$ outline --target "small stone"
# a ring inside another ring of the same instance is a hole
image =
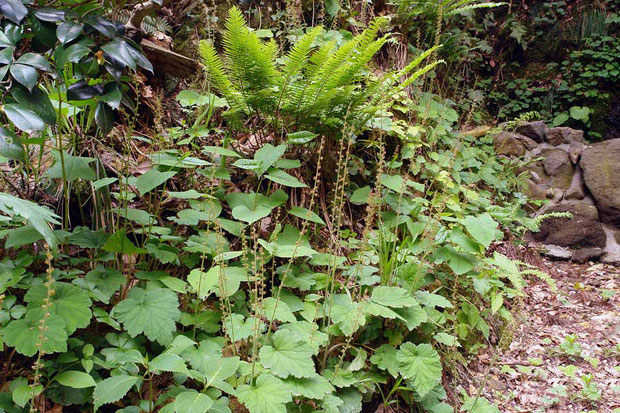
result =
[[[542,254],[548,257],[558,259],[567,260],[571,259],[573,254],[571,250],[568,248],[551,244],[548,244],[543,246]]]
[[[497,155],[501,155],[521,157],[526,154],[526,148],[523,142],[519,139],[519,135],[507,132],[501,132],[494,137],[494,147]]]
[[[574,141],[576,142],[571,143],[568,150],[569,156],[570,159],[573,164],[577,164],[578,163],[581,156],[585,147],[583,143]]]

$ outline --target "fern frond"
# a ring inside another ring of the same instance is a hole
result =
[[[243,100],[239,91],[235,89],[224,70],[224,65],[212,44],[208,41],[202,40],[199,45],[199,51],[208,79],[212,84],[222,95],[227,101],[230,107],[234,111],[243,111],[248,109],[244,107]]]

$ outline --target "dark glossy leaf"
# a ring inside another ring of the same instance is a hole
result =
[[[19,104],[28,107],[38,115],[46,123],[51,125],[55,124],[57,115],[55,110],[47,94],[37,86],[30,92],[22,87],[16,87],[11,90],[11,94]]]
[[[0,32],[0,47],[11,47],[15,45],[15,43],[5,34],[1,31]]]
[[[115,37],[118,33],[116,26],[113,23],[99,15],[90,16],[85,22],[85,23],[93,28],[100,33],[107,37],[111,38]]]
[[[16,25],[9,23],[8,22],[5,26],[4,30],[4,34],[9,40],[12,44],[13,45],[15,45],[22,39],[23,35],[23,26]]]
[[[70,86],[67,90],[67,100],[85,100],[90,99],[96,96],[100,96],[103,92],[103,89],[101,85],[90,85],[85,81],[80,81]]]
[[[56,34],[59,41],[64,45],[69,42],[75,39],[83,32],[84,26],[82,23],[71,21],[67,21],[62,23],[58,26]]]
[[[95,114],[95,119],[97,124],[103,133],[103,134],[107,134],[111,131],[113,124],[114,116],[113,111],[107,104],[103,102],[99,102]]]
[[[10,68],[10,65],[5,65],[7,66],[0,67],[0,81],[3,81],[5,78]]]
[[[40,130],[44,128],[44,121],[34,112],[24,105],[18,104],[6,104],[4,107],[4,112],[12,123],[18,128],[24,131],[29,131]]]
[[[14,48],[10,47],[8,47],[0,51],[0,64],[5,65],[3,64],[8,64],[12,63],[13,59],[13,56]]]
[[[10,68],[10,72],[14,79],[26,87],[31,91],[36,84],[37,80],[37,71],[33,67],[25,65],[19,64],[13,64]]]
[[[32,11],[33,13],[38,19],[46,22],[50,22],[55,23],[59,21],[64,21],[65,17],[65,12],[57,9],[51,8],[43,8]]]
[[[121,77],[123,72],[121,67],[117,66],[113,65],[115,64],[105,63],[105,68],[108,72],[111,75],[118,81]]]
[[[104,93],[101,100],[109,105],[113,109],[118,109],[120,105],[122,98],[122,91],[117,83],[112,82],[107,84],[104,88]]]
[[[29,10],[18,0],[0,0],[0,13],[8,19],[19,25],[26,16]]]
[[[17,59],[16,63],[28,65],[41,70],[47,71],[51,71],[52,68],[46,58],[39,54],[31,53],[25,53]]]
[[[130,47],[125,41],[119,40],[115,40],[102,46],[101,49],[110,56],[116,60],[124,66],[129,67],[134,70],[136,69],[136,63],[130,51]]]
[[[149,60],[145,57],[141,51],[133,47],[129,46],[128,47],[129,51],[132,57],[137,64],[139,66],[153,73],[153,67]]]
[[[90,49],[87,47],[79,43],[71,45],[66,48],[58,47],[54,53],[56,64],[57,69],[61,70],[67,62],[75,63],[79,61],[84,57],[90,53]]]
[[[20,160],[24,159],[25,152],[23,147],[18,137],[14,135],[11,131],[3,127],[0,127],[0,155],[7,158]]]
[[[43,21],[36,18],[32,18],[30,19],[32,31],[34,35],[33,44],[32,50],[37,51],[44,51],[53,48],[56,44],[56,24]],[[38,45],[36,44],[38,41]]]

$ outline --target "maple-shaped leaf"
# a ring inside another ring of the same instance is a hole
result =
[[[430,344],[425,343],[417,345],[408,342],[401,345],[397,353],[397,359],[401,365],[400,370],[402,376],[407,379],[411,379],[414,388],[418,393],[420,397],[423,397],[440,383],[442,376],[442,367],[439,355]]]
[[[71,334],[78,328],[83,328],[89,325],[92,315],[90,308],[91,301],[87,292],[81,288],[64,282],[55,282],[53,285],[54,294],[50,297],[50,313],[54,314],[62,318],[65,323],[65,327],[67,334]],[[24,298],[28,304],[27,309],[33,309],[40,308],[43,304],[47,296],[47,287],[43,285],[39,285],[30,288]]]
[[[176,328],[175,322],[179,320],[181,316],[177,295],[172,291],[168,289],[158,288],[146,290],[134,286],[130,291],[126,299],[117,304],[113,310],[117,320],[121,322],[131,337],[135,337],[139,334],[144,333],[149,340],[158,342],[163,345],[169,344],[172,340],[172,334]]]
[[[40,320],[44,317],[43,309],[39,308],[33,310],[27,311],[24,318],[10,322],[5,328],[2,333],[4,341],[8,346],[15,347],[16,351],[26,356],[33,356],[38,350]],[[67,342],[68,338],[63,319],[54,314],[47,318],[45,325],[46,330],[43,336],[44,340],[41,349],[48,354],[56,352],[65,352],[67,349]]]
[[[259,355],[261,364],[270,369],[273,374],[280,377],[285,378],[291,375],[298,378],[305,377],[311,377],[316,374],[313,359],[312,360],[313,351],[312,347],[302,341],[301,337],[289,330],[278,330],[273,336],[273,346],[265,346],[260,350]]]
[[[269,374],[264,373],[257,378],[254,385],[242,385],[237,388],[237,399],[252,413],[287,413],[286,403],[292,401],[291,393],[281,380]]]

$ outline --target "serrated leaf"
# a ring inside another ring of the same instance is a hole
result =
[[[292,395],[299,397],[305,397],[311,399],[322,400],[327,395],[331,393],[335,390],[331,383],[322,376],[316,374],[310,377],[302,378],[289,377],[283,380],[283,381],[290,391]]]
[[[119,400],[125,396],[134,384],[138,381],[138,377],[123,375],[119,375],[108,378],[97,384],[93,394],[94,406],[95,411],[103,405],[115,402]]]
[[[170,353],[162,353],[149,362],[149,369],[156,371],[163,371],[168,372],[181,373],[189,375],[189,372],[185,363],[183,359],[179,355]]]
[[[263,300],[263,313],[265,317],[269,320],[276,320],[282,322],[296,322],[297,320],[290,308],[286,303],[282,301],[278,301],[273,297],[268,297]]]
[[[270,369],[274,375],[285,378],[289,376],[299,377],[310,377],[316,374],[312,357],[313,355],[313,349],[301,340],[299,336],[288,330],[278,330],[273,336],[273,346],[266,345],[262,347],[259,353],[259,357],[261,364]]]
[[[476,217],[472,216],[468,216],[463,219],[462,222],[467,230],[477,242],[481,244],[487,249],[496,236],[496,229],[498,224],[487,212]]]
[[[92,314],[90,309],[91,301],[87,292],[80,288],[73,285],[62,282],[57,282],[53,284],[54,293],[50,298],[51,307],[49,309],[50,313],[55,314],[64,320],[67,333],[72,334],[76,329],[86,327],[89,325]],[[30,288],[24,298],[28,304],[27,309],[33,309],[40,308],[44,303],[47,297],[47,288],[43,285],[39,285]]]
[[[62,385],[65,386],[78,389],[87,388],[96,386],[96,383],[92,377],[87,373],[79,371],[72,370],[70,371],[65,371],[59,374],[55,378],[55,380]]]
[[[242,385],[237,388],[237,399],[252,413],[287,413],[286,404],[292,400],[291,393],[281,380],[269,374],[263,373],[256,380],[254,385]]]
[[[144,333],[149,340],[158,342],[163,345],[169,344],[172,340],[172,332],[176,330],[176,323],[181,317],[177,295],[172,290],[157,288],[146,290],[134,286],[130,291],[127,298],[116,305],[113,310],[116,317],[123,325],[131,337],[135,337],[139,334]]]
[[[428,316],[426,312],[421,308],[419,304],[415,304],[417,305],[400,309],[396,309],[395,312],[401,316],[405,320],[405,324],[410,332],[420,325],[428,320]]]
[[[39,308],[32,311],[27,311],[25,317],[21,319],[12,321],[7,325],[3,331],[3,339],[6,345],[13,347],[21,354],[30,357],[34,355],[38,350],[40,320],[43,320],[43,310]],[[67,343],[68,337],[65,328],[65,324],[62,318],[52,315],[46,319],[45,326],[44,341],[41,348],[45,353],[49,354],[57,352],[65,352],[67,349]]]
[[[397,359],[401,365],[400,368],[401,375],[406,379],[411,379],[414,388],[421,398],[423,397],[440,383],[442,376],[442,367],[439,355],[430,344],[424,343],[418,345],[408,342],[401,345],[397,353]]]
[[[374,354],[371,356],[370,361],[381,369],[386,370],[394,377],[398,377],[400,369],[400,364],[397,358],[397,351],[395,347],[389,344],[384,344],[375,350]]]
[[[187,390],[189,391],[184,391],[177,395],[174,404],[175,411],[178,413],[204,413],[210,410],[214,403],[212,399],[206,395],[193,390]]]
[[[396,308],[411,307],[417,305],[417,301],[415,299],[406,289],[398,287],[382,286],[378,286],[373,289],[371,299],[374,302],[389,307]]]
[[[210,359],[208,363],[205,363],[203,367],[200,371],[205,375],[206,382],[204,387],[215,387],[228,393],[233,393],[231,386],[224,381],[233,375],[234,375],[239,365],[240,361],[238,357],[218,357],[214,359]]]
[[[132,241],[127,238],[125,231],[125,228],[117,231],[108,238],[105,244],[102,248],[108,252],[118,253],[130,255],[146,253],[146,250],[135,246]]]

